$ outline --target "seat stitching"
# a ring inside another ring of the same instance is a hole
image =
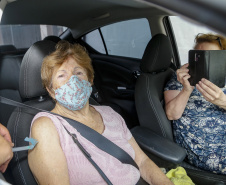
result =
[[[28,98],[27,95],[28,97],[27,93],[28,95],[27,88],[27,74],[28,76],[27,72],[28,74],[27,70],[28,72],[29,60],[31,53],[32,50],[31,50],[29,51],[28,51],[27,55],[29,56],[27,57],[26,58],[25,64],[24,77],[24,93],[27,98]],[[34,47],[33,45],[32,47]]]
[[[27,60],[28,62],[27,57],[25,61],[24,75],[24,92],[25,96],[27,96],[26,89],[27,85],[26,82],[27,68],[28,68],[27,65],[28,65],[27,62],[28,64]],[[29,57],[29,52],[28,55]]]
[[[147,77],[148,76],[144,76],[146,77],[146,84],[147,88],[146,91],[147,89],[148,99],[151,105],[153,110],[154,110],[155,116],[156,116],[160,126],[163,136],[166,137],[166,134],[163,126],[159,117],[157,113],[157,111],[154,106],[154,104],[151,97],[149,87],[149,82],[148,84],[149,80]]]
[[[23,173],[21,169],[19,160],[17,152],[16,151],[15,155],[17,163],[17,166],[22,179],[23,183],[26,185],[26,183]],[[14,129],[14,133],[16,139],[17,133],[17,129],[19,121],[19,120],[21,113],[21,109],[18,109],[18,112],[15,123],[16,123]],[[16,140],[14,139],[15,144],[16,144]]]

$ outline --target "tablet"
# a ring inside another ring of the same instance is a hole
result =
[[[216,85],[221,88],[225,86],[226,74],[226,50],[190,50],[189,53],[189,73],[191,76],[189,79],[190,85],[194,86],[203,78],[204,78],[210,81]]]

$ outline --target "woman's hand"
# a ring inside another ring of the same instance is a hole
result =
[[[13,156],[12,147],[15,145],[11,142],[11,138],[9,132],[6,127],[4,127],[1,123],[0,126],[0,172],[4,173],[9,163]]]
[[[222,90],[217,86],[206,79],[202,79],[199,83],[200,84],[196,84],[196,87],[206,100],[222,108],[226,109],[226,96]]]
[[[2,145],[4,146],[0,146],[1,150],[0,152],[1,158],[0,160],[2,164],[0,164],[0,172],[4,173],[5,172],[7,168],[9,163],[11,160],[13,156],[12,147],[11,143],[6,143],[3,145],[1,141],[1,145]]]
[[[7,128],[0,123],[0,135],[6,140],[11,143],[12,143],[11,137]]]
[[[191,77],[188,72],[189,72],[188,66],[189,66],[188,62],[187,64],[184,64],[181,68],[176,71],[177,76],[177,80],[183,85],[183,90],[185,91],[192,92],[194,88],[194,86],[191,86],[188,80]]]

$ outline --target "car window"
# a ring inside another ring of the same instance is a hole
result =
[[[142,58],[145,49],[147,45],[151,38],[151,32],[150,27],[148,21],[144,18],[140,18],[142,19],[137,19],[124,21],[112,24],[102,27],[87,34],[82,38],[84,41],[97,51],[103,54],[128,57],[137,58]]]
[[[41,40],[50,35],[60,36],[67,28],[66,27],[49,25],[0,25],[0,45],[13,45],[18,49],[24,48],[28,48],[35,42]]]
[[[84,41],[97,51],[103,54],[106,54],[106,49],[105,49],[103,41],[101,37],[101,33],[100,33],[99,29],[97,29],[87,34],[83,37],[82,38],[83,42]]]
[[[192,49],[193,49],[195,43],[194,42],[196,35],[200,33],[215,33],[214,31],[202,25],[197,25],[199,24],[192,23],[180,17],[176,16],[170,16],[170,19],[172,27],[176,41],[178,49],[181,65],[188,63],[188,51]]]

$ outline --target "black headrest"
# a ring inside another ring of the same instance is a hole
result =
[[[55,51],[55,47],[56,43],[53,42],[48,40],[42,40],[44,41],[39,41],[33,44],[28,50],[25,54],[23,59],[22,61],[20,74],[19,85],[19,89],[21,97],[26,98],[32,98],[41,96],[47,94],[47,91],[43,88],[41,78],[41,68],[42,62],[45,56],[46,56],[52,52]]]
[[[170,42],[167,36],[166,36],[162,34],[157,34],[150,40],[145,50],[141,63],[140,67],[142,71],[143,72],[147,73],[158,72],[166,69],[169,68],[170,64],[171,64],[172,50]]]
[[[13,90],[18,90],[19,88],[19,76],[21,63],[22,61],[23,55],[1,55],[0,58],[0,90],[10,89]]]
[[[0,53],[2,53],[12,51],[16,51],[17,50],[15,46],[13,45],[1,45],[0,48]]]
[[[54,42],[57,43],[62,39],[57,36],[53,35],[50,35],[46,37],[42,40],[49,40]]]

